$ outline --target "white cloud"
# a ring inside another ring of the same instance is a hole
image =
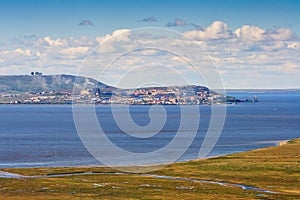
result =
[[[266,30],[257,26],[249,25],[245,25],[240,28],[239,28],[234,32],[238,38],[244,41],[267,41],[274,40],[283,41],[292,40],[296,38],[296,37],[292,30],[286,28],[272,29]]]
[[[26,56],[30,56],[31,54],[31,50],[29,49],[24,50],[20,48],[18,48],[13,51],[16,53],[18,53]]]
[[[289,44],[288,45],[287,47],[291,49],[298,50],[300,50],[300,42],[293,42]]]
[[[43,38],[44,41],[48,43],[48,45],[53,46],[62,46],[63,44],[62,40],[61,39],[53,40],[49,37],[47,37]]]
[[[102,37],[96,37],[97,42],[100,44],[103,44],[101,43],[107,42],[114,37],[114,41],[128,41],[130,34],[130,30],[128,29],[118,29],[120,30],[115,30],[112,34],[108,34]]]
[[[205,29],[203,30],[198,30],[188,31],[184,33],[185,36],[191,38],[195,40],[202,40],[221,39],[226,39],[233,38],[236,36],[229,30],[228,25],[220,21],[214,21],[212,24]]]
[[[183,33],[185,37],[186,36],[191,38],[195,40],[205,41],[209,40],[228,39],[232,39],[236,38],[241,41],[248,43],[250,42],[267,41],[286,41],[297,40],[297,36],[295,34],[291,29],[285,28],[271,29],[267,30],[262,28],[258,26],[250,25],[243,25],[242,27],[238,28],[234,31],[230,30],[227,24],[223,22],[219,21],[215,21],[205,29],[197,30],[187,31]]]
[[[240,28],[239,28],[234,32],[238,38],[244,41],[259,41],[269,39],[266,37],[268,36],[264,34],[265,32],[265,30],[257,26],[256,26],[245,25]]]
[[[280,28],[275,30],[269,31],[270,32],[269,36],[274,40],[286,41],[291,40],[297,39],[296,38],[296,36],[291,29],[284,28]],[[266,34],[269,32],[267,31],[264,33]]]
[[[292,30],[285,28],[267,30],[257,26],[249,25],[245,25],[233,31],[229,29],[228,25],[220,21],[215,21],[205,29],[200,30],[187,31],[182,34],[195,40],[195,42],[187,40],[182,37],[164,38],[147,36],[141,31],[136,34],[132,31],[125,29],[117,30],[110,34],[92,39],[85,37],[76,38],[72,37],[53,38],[49,37],[39,37],[35,36],[22,38],[14,41],[10,48],[0,49],[0,74],[28,74],[32,71],[40,71],[46,74],[76,74],[85,58],[94,47],[99,46],[86,64],[90,66],[91,72],[86,75],[91,75],[95,74],[95,79],[99,74],[100,70],[108,65],[102,60],[109,59],[116,59],[114,65],[110,70],[111,74],[107,79],[121,75],[127,70],[140,65],[149,66],[159,66],[170,67],[188,77],[192,80],[196,81],[198,77],[193,78],[192,68],[188,64],[185,55],[197,50],[203,49],[203,55],[197,55],[199,63],[195,64],[201,66],[213,66],[214,62],[219,68],[227,87],[253,87],[266,86],[276,88],[277,83],[276,79],[284,80],[288,81],[293,80],[290,87],[300,87],[300,83],[296,81],[296,77],[300,72],[300,43],[298,38]],[[125,53],[132,49],[134,41],[150,48],[133,52],[128,55]],[[176,52],[164,52],[164,48],[167,44],[172,46]],[[160,74],[159,67],[154,70],[148,72]],[[288,86],[289,82],[282,85]],[[157,46],[157,50],[151,49]],[[267,80],[261,80],[266,77]],[[281,76],[286,78],[278,78]]]
[[[88,47],[84,47],[78,46],[80,47],[73,47],[61,49],[58,53],[59,55],[64,57],[67,58],[72,58],[70,59],[76,58],[80,58],[81,60],[82,56],[86,56],[90,48]]]

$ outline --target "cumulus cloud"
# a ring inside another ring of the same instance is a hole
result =
[[[265,34],[265,30],[257,26],[245,25],[240,28],[239,28],[234,32],[237,36],[240,39],[246,41],[258,41],[265,40],[267,39],[267,35]]]
[[[142,22],[156,22],[159,20],[155,19],[157,18],[153,16],[149,16],[149,17],[141,19]]]
[[[41,71],[47,74],[53,74],[66,73],[75,74],[83,60],[91,49],[98,43],[91,40],[86,37],[82,37],[76,38],[73,37],[59,38],[54,39],[48,36],[46,37],[24,37],[22,36],[13,40],[10,49],[2,50],[0,52],[0,74],[27,74],[31,71]]]
[[[296,34],[291,30],[287,28],[280,28],[266,29],[252,25],[245,25],[240,27],[235,30],[230,30],[229,26],[223,22],[217,20],[207,27],[202,29],[187,31],[182,34],[194,40],[194,41],[185,40],[184,37],[179,37],[175,40],[156,37],[152,37],[126,29],[116,30],[110,34],[90,39],[87,37],[61,37],[61,38],[30,36],[22,36],[13,40],[9,48],[0,49],[0,74],[27,74],[32,71],[40,71],[46,74],[76,74],[80,68],[87,55],[94,56],[89,54],[96,46],[100,47],[101,51],[95,51],[95,58],[100,58],[89,63],[92,70],[90,74],[98,75],[99,71],[98,67],[105,66],[103,57],[108,58],[107,60],[112,60],[119,56],[120,58],[115,66],[111,71],[113,74],[107,77],[108,84],[115,74],[120,75],[129,68],[133,66],[165,66],[176,70],[191,80],[199,80],[192,77],[191,71],[186,64],[186,60],[182,57],[175,56],[185,54],[178,53],[182,50],[188,49],[186,53],[198,51],[200,47],[209,54],[209,57],[197,54],[197,58],[201,57],[201,67],[214,63],[218,66],[223,77],[226,86],[231,87],[237,86],[250,87],[259,87],[259,85],[269,85],[269,87],[276,87],[276,79],[281,80],[292,80],[295,84],[289,87],[300,85],[298,76],[300,72],[300,41]],[[151,48],[144,50],[138,50],[128,55],[123,53],[132,49],[133,42],[137,42]],[[173,45],[176,50],[178,54],[162,53],[154,48],[164,49],[165,44]],[[268,73],[268,79],[264,80],[263,74]],[[285,79],[280,79],[280,76],[285,76]],[[235,77],[237,73],[240,77]]]
[[[272,30],[268,30],[264,33],[268,35],[272,38],[272,39],[277,40],[285,41],[297,39],[297,37],[291,29],[285,28],[278,28],[280,29]]]
[[[93,26],[94,25],[92,21],[88,19],[84,19],[86,20],[83,20],[77,25],[82,26]]]
[[[291,29],[285,28],[269,29],[267,30],[255,25],[243,25],[242,27],[238,28],[234,31],[230,30],[227,24],[221,21],[215,21],[210,25],[204,29],[202,27],[195,24],[191,24],[196,30],[189,31],[183,32],[184,35],[191,38],[195,40],[204,41],[208,40],[231,39],[236,39],[243,42],[247,43],[247,44],[255,42],[281,41],[291,41],[299,39]]]
[[[214,21],[212,24],[205,29],[195,30],[185,32],[184,35],[190,38],[197,40],[207,40],[222,39],[226,39],[233,38],[236,36],[231,32],[233,31],[229,30],[228,25],[223,22],[219,21]]]
[[[112,34],[108,34],[104,36],[100,37],[96,37],[97,42],[100,44],[113,38],[116,38],[114,39],[119,41],[124,40],[128,40],[128,38],[130,34],[130,30],[128,29],[118,29],[120,30],[115,30]]]
[[[292,40],[296,39],[296,36],[291,29],[285,28],[272,29],[266,30],[260,27],[251,25],[245,25],[236,30],[235,33],[239,39],[246,41],[259,41],[276,40],[285,41]]]
[[[56,39],[52,39],[48,36],[44,38],[43,37],[43,42],[47,43],[49,46],[62,46],[63,44],[63,40],[59,38],[55,40]]]
[[[183,21],[185,20],[179,19],[178,18],[176,19],[172,22],[169,22],[165,25],[168,27],[185,26],[189,25],[186,23],[188,22]]]

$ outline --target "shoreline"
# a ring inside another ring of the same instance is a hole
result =
[[[258,148],[250,150],[245,151],[241,151],[227,154],[224,154],[202,158],[197,158],[184,161],[173,162],[169,163],[160,163],[141,165],[120,165],[116,166],[96,165],[88,165],[68,166],[49,166],[23,167],[6,167],[0,168],[0,179],[1,177],[1,172],[6,172],[2,170],[17,169],[76,169],[81,168],[79,169],[92,168],[105,168],[116,169],[118,170],[124,168],[147,168],[163,166],[168,166],[174,164],[181,164],[189,162],[206,160],[219,158],[224,156],[228,156],[240,153],[249,152],[274,147],[278,147],[286,145],[289,142],[298,138],[293,138],[295,139],[286,140],[274,141],[274,145],[273,145],[266,147]]]
[[[255,199],[263,196],[269,199],[298,199],[300,196],[300,189],[294,185],[298,182],[300,143],[300,138],[283,142],[285,143],[280,146],[275,146],[237,153],[229,155],[188,161],[189,162],[174,163],[163,168],[152,172],[140,172],[136,171],[131,173],[126,170],[122,171],[106,167],[87,167],[41,168],[23,169],[9,168],[0,170],[0,175],[7,177],[0,179],[1,186],[0,191],[0,196],[16,199],[25,199],[29,198],[34,199],[76,199],[84,198],[99,199],[100,196],[103,199],[157,199],[153,197],[161,199],[218,199],[221,197],[228,199]]]

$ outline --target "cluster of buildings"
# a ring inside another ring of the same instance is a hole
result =
[[[202,86],[196,86],[158,87],[131,89],[117,89],[109,91],[100,88],[84,89],[74,92],[70,90],[52,91],[32,92],[28,92],[17,94],[0,94],[0,103],[19,104],[70,104],[74,103],[83,104],[120,104],[143,105],[151,105],[155,104],[166,105],[194,105],[218,103],[223,103],[226,101],[226,97],[217,94],[212,92],[207,88]]]
[[[0,104],[118,104],[141,105],[152,105],[156,104],[163,105],[191,105],[214,104],[235,103],[242,100],[216,93],[204,86],[191,85],[179,86],[157,87],[151,87],[131,89],[123,89],[117,88],[104,84],[93,79],[79,76],[67,75],[44,75],[40,72],[31,72],[30,75],[2,76],[2,81],[0,84]],[[258,97],[254,96],[253,98],[248,98],[243,102],[256,102]]]
[[[81,91],[80,94],[73,95],[73,99],[74,103],[88,103],[87,101],[91,101],[89,103],[102,104],[120,104],[143,105],[151,105],[155,104],[166,105],[195,105],[217,103],[225,103],[226,97],[217,94],[212,92],[208,88],[201,86],[196,86],[185,86],[163,87],[155,87],[132,89],[125,89],[123,90],[117,89],[114,91],[108,91],[102,92],[99,88]]]
[[[9,94],[3,93],[5,94],[0,94],[0,103],[5,104],[71,104],[72,102],[72,92],[70,91],[61,91],[57,92],[53,91],[49,91],[45,90],[47,91],[37,92],[29,92],[21,93]]]

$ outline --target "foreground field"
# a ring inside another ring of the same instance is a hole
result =
[[[300,138],[289,142],[283,146],[261,149],[203,160],[198,160],[181,163],[172,164],[158,171],[151,172],[152,175],[164,175],[157,177],[144,174],[122,173],[113,173],[117,170],[102,167],[92,168],[44,168],[22,169],[3,169],[3,171],[21,174],[24,178],[0,178],[0,199],[116,199],[300,199]],[[240,187],[235,184],[240,184],[255,187],[255,188]],[[62,176],[51,176],[51,174],[66,174]],[[25,176],[36,176],[41,175],[40,177],[30,178]],[[81,174],[81,172],[90,172],[90,174]],[[212,183],[204,181],[213,181]]]

